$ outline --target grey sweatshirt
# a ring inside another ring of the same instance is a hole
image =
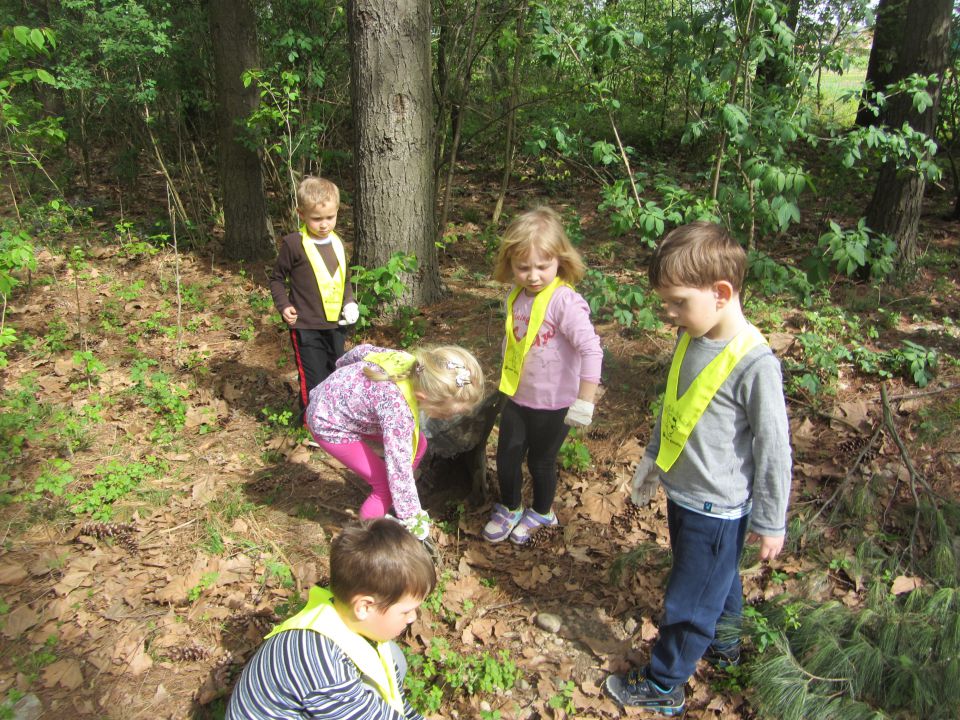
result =
[[[780,364],[767,345],[754,348],[740,361],[718,390],[696,425],[679,457],[668,472],[660,471],[661,481],[669,498],[685,508],[704,514],[736,519],[752,512],[751,530],[761,535],[775,537],[784,535],[791,480],[791,451]],[[702,369],[730,342],[693,338],[688,346],[678,378],[678,392],[682,395]],[[661,416],[656,422],[645,454],[655,459],[660,445]]]

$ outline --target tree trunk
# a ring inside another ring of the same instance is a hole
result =
[[[876,92],[882,90],[897,79],[894,75],[894,67],[904,27],[907,21],[907,11],[911,0],[879,0],[874,28],[874,33],[865,81],[869,84],[861,100],[856,119],[856,126],[865,127],[878,123],[877,115],[867,106],[873,104],[873,97]]]
[[[419,261],[419,273],[404,279],[408,288],[403,300],[413,305],[432,303],[440,298],[440,283],[435,243],[432,116],[430,76],[430,8],[428,0],[353,0],[348,7],[348,24],[352,53],[351,88],[355,133],[354,144],[356,181],[354,206],[357,261],[366,267],[383,266],[395,252],[414,253]]]
[[[902,273],[912,267],[918,255],[917,232],[925,183],[924,175],[916,171],[904,171],[891,161],[882,166],[875,190],[866,213],[867,224],[872,230],[890,235],[898,245],[895,270]],[[895,82],[915,72],[925,76],[936,75],[942,80],[947,61],[953,0],[908,0],[905,21],[899,27],[900,38],[897,44],[890,81]],[[893,129],[900,128],[907,121],[913,129],[931,136],[935,133],[941,83],[937,81],[929,91],[934,103],[922,113],[917,112],[910,97],[901,94],[891,98],[882,115],[883,124]]]
[[[257,260],[272,257],[275,253],[272,228],[267,213],[259,154],[240,143],[238,124],[258,106],[258,93],[254,86],[244,88],[241,78],[243,71],[259,66],[255,16],[250,0],[209,0],[208,4],[215,70],[216,98],[216,115],[218,135],[218,164],[225,230],[224,250],[227,258],[237,260]]]

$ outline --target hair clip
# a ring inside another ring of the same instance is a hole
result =
[[[462,362],[454,360],[449,360],[447,363],[447,368],[457,370],[455,381],[458,387],[461,388],[471,383],[470,371],[465,366]]]
[[[417,375],[421,375],[423,371],[424,367],[421,363],[416,363],[413,369],[415,374]]]

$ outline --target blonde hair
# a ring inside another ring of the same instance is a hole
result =
[[[472,354],[463,348],[455,345],[417,347],[409,353],[415,358],[408,372],[398,375],[392,375],[378,366],[367,365],[362,369],[365,375],[375,381],[411,379],[415,391],[421,392],[425,397],[423,404],[438,406],[451,402],[467,405],[472,410],[484,397],[484,378],[480,364]]]
[[[312,176],[307,176],[302,179],[297,189],[297,198],[298,208],[301,212],[305,212],[322,203],[332,201],[339,206],[340,196],[338,186],[331,181],[324,178]]]
[[[711,222],[697,221],[676,228],[667,234],[655,250],[648,264],[648,277],[652,288],[677,287],[706,288],[719,281],[728,281],[738,294],[742,288],[747,268],[747,259],[745,251],[729,234],[724,227]]]
[[[552,208],[541,206],[518,215],[509,225],[503,235],[493,274],[495,279],[502,282],[511,282],[514,278],[512,264],[514,258],[526,257],[534,247],[541,253],[558,259],[558,278],[572,284],[579,282],[585,274],[585,265],[579,253],[571,243],[565,231],[560,216]]]
[[[346,526],[330,545],[330,588],[337,601],[349,604],[356,596],[371,595],[381,610],[397,603],[407,595],[417,599],[424,599],[436,586],[435,565],[423,545],[403,526],[391,519],[382,518],[374,521],[363,521]]]

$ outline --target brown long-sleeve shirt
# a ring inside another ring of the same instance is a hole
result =
[[[316,276],[303,248],[300,232],[294,232],[283,238],[275,268],[270,276],[270,288],[275,306],[280,313],[291,305],[296,308],[298,317],[294,330],[324,330],[338,327],[337,319],[330,323],[326,318]],[[316,244],[319,253],[331,275],[337,270],[339,264],[331,243]],[[355,300],[349,280],[349,269],[345,267],[340,269],[345,275],[343,305]]]

